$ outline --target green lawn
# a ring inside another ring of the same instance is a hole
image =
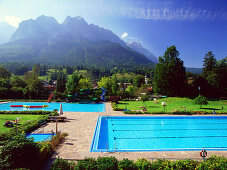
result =
[[[4,133],[9,131],[12,128],[8,127],[3,126],[3,125],[7,120],[12,121],[16,119],[17,118],[22,117],[18,123],[18,127],[24,125],[22,124],[30,120],[33,121],[31,120],[35,120],[43,116],[44,115],[26,115],[10,114],[0,114],[0,133]]]
[[[200,111],[213,112],[214,109],[216,113],[227,113],[227,100],[212,101],[208,101],[208,105],[203,105],[201,110],[200,108],[200,105],[195,105],[193,104],[193,100],[186,98],[169,97],[168,99],[167,97],[167,112],[170,112],[174,110],[183,111],[186,109],[186,111]],[[146,107],[149,112],[161,112],[165,110],[161,104],[161,102],[164,100],[162,99],[158,99],[157,101],[159,102],[155,103],[155,101],[147,101],[144,103],[141,101],[128,101],[124,102],[124,101],[119,102],[118,107],[121,108],[125,108],[131,110],[140,110],[144,109],[139,107],[142,106],[148,106]],[[222,107],[223,105],[224,109],[222,111]]]

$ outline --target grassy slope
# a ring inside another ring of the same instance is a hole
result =
[[[39,79],[45,81],[50,80],[50,78],[51,74],[55,72],[55,69],[51,69],[47,70],[47,75],[43,76],[39,76]],[[78,70],[80,71],[76,71],[76,73],[81,74],[82,74],[83,77],[86,77],[92,79],[92,75],[91,75],[86,71],[88,70]],[[65,69],[62,71],[65,72]],[[68,77],[70,76],[69,74]]]
[[[22,126],[23,124],[24,123],[30,120],[34,120],[39,118],[43,116],[44,115],[26,115],[10,114],[0,114],[0,133],[3,133],[8,131],[12,128],[8,127],[3,126],[3,125],[7,120],[12,121],[16,119],[17,118],[22,117],[18,123],[18,126]]]
[[[200,105],[195,105],[193,104],[193,100],[186,98],[169,97],[167,100],[167,112],[171,112],[173,110],[185,111],[183,110],[185,109],[180,107],[185,107],[186,109],[186,111],[202,111],[213,112],[214,109],[217,114],[218,112],[223,113],[223,112],[227,113],[227,100],[212,101],[208,101],[208,105],[203,105],[201,110],[200,108]],[[154,101],[146,101],[145,104],[141,101],[134,101],[120,102],[118,105],[119,108],[126,108],[130,110],[141,110],[143,109],[138,107],[147,105],[147,107],[148,111],[153,112],[161,112],[164,110],[162,104],[161,106],[161,102],[164,100],[159,98],[158,103],[154,103]],[[223,105],[224,109],[222,110],[221,108]]]

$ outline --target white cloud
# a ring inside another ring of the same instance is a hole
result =
[[[15,16],[6,16],[4,17],[4,21],[5,21],[11,25],[17,27],[18,27],[18,26],[21,21],[21,19]]]
[[[122,39],[128,36],[128,33],[126,32],[124,32],[121,37]]]

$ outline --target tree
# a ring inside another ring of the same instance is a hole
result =
[[[11,76],[11,74],[5,67],[1,66],[0,67],[0,78],[7,79],[9,79]]]
[[[112,88],[112,94],[116,96],[119,94],[119,85],[117,80],[116,75],[113,75],[111,80]]]
[[[100,81],[98,83],[99,87],[104,87],[106,90],[108,96],[110,96],[112,92],[112,83],[110,78],[108,77],[102,77]]]
[[[134,86],[139,88],[139,87],[143,86],[141,85],[145,83],[145,79],[144,76],[140,75],[136,75],[133,80],[133,82]]]
[[[81,89],[85,89],[90,88],[92,87],[91,80],[88,78],[81,78],[79,81],[79,85]]]
[[[218,62],[214,56],[214,54],[210,51],[205,55],[204,60],[202,77],[207,81],[207,84],[204,88],[203,86],[204,91],[202,94],[208,97],[212,97],[225,96],[227,95],[227,81],[226,77],[227,73],[227,57],[219,61]]]
[[[184,65],[183,67],[183,62],[179,57],[179,53],[176,48],[175,46],[168,47],[164,54],[163,57],[159,57],[159,62],[160,63],[156,64],[154,77],[153,79],[153,83],[154,91],[157,93],[169,96],[180,96],[184,95],[184,91],[186,86],[186,73]]]
[[[22,88],[26,87],[27,84],[26,81],[21,78],[17,76],[14,76],[14,78],[13,76],[10,82],[10,83],[12,86],[13,87],[22,87]]]
[[[75,73],[71,75],[67,81],[66,85],[66,89],[68,93],[69,94],[73,95],[77,93],[80,89],[79,84],[80,77]]]
[[[217,66],[217,62],[216,58],[215,58],[213,53],[211,52],[213,51],[209,51],[205,56],[203,62],[204,62],[203,67],[203,76],[205,77],[209,75],[211,73],[209,72],[213,72],[215,71],[217,67],[215,66]]]
[[[207,105],[208,103],[207,99],[205,99],[207,98],[201,95],[200,95],[193,100],[194,104],[196,104],[200,105],[200,110],[202,107],[202,105]]]
[[[134,89],[133,85],[130,85],[126,88],[126,92],[129,92],[127,93],[131,96],[129,97],[134,97],[135,95],[135,87]]]
[[[66,75],[61,71],[59,71],[57,75],[57,76],[56,91],[62,93],[64,93],[66,88]]]

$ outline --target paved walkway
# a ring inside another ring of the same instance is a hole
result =
[[[152,160],[159,158],[164,159],[162,158],[169,159],[201,159],[200,154],[199,156],[199,151],[185,151],[151,152],[122,152],[110,153],[102,152],[104,153],[93,152],[89,152],[91,143],[92,143],[93,136],[95,129],[98,116],[106,115],[110,116],[127,116],[120,112],[112,111],[111,104],[106,102],[106,113],[88,112],[64,112],[63,116],[67,116],[67,122],[58,123],[58,129],[62,132],[67,132],[68,134],[65,141],[59,147],[56,151],[52,158],[60,157],[64,159],[75,160],[80,160],[86,157],[93,157],[97,158],[99,156],[114,156],[120,160],[126,158],[133,160],[137,160],[139,158],[144,158]],[[213,154],[227,157],[227,151],[209,151],[207,156],[211,156]],[[50,132],[51,130],[55,131],[56,123],[48,123],[48,125],[44,128],[44,132]],[[144,116],[143,114],[139,116]],[[166,115],[161,115],[164,116]]]

